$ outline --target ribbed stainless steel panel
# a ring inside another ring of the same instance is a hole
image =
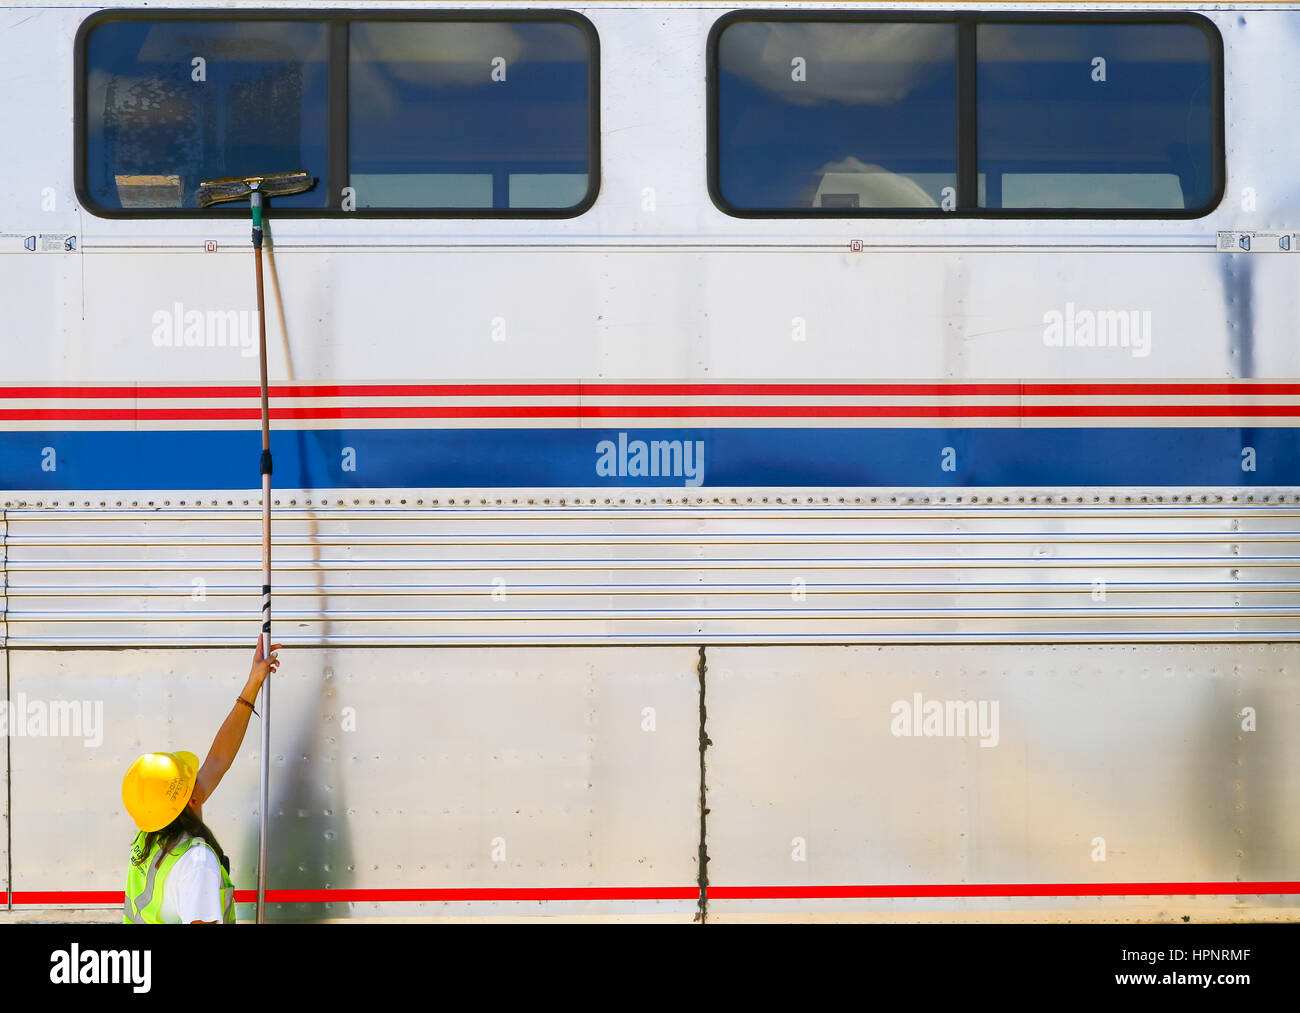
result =
[[[306,645],[876,642],[1296,640],[1300,633],[1300,498],[1292,491],[1115,493],[1019,491],[967,496],[905,493],[797,495],[787,493],[595,495],[585,491],[514,495],[403,491],[354,497],[282,494],[274,520],[276,621],[286,642]],[[257,501],[229,496],[181,498],[174,494],[20,505],[8,511],[9,638],[13,646],[219,645],[242,642],[259,606]]]
[[[699,776],[697,651],[685,649],[286,650],[274,685],[268,890],[360,890],[371,899],[348,903],[272,904],[269,918],[618,913],[690,920],[696,910]],[[103,744],[93,747],[71,736],[14,738],[14,877],[16,890],[47,893],[46,904],[78,903],[78,893],[122,889],[133,828],[121,804],[120,782],[131,761],[143,751],[189,749],[202,757],[243,682],[251,652],[217,649],[193,651],[11,651],[14,688],[29,699],[101,701],[104,715]],[[229,855],[238,889],[255,885],[259,743],[255,718],[236,762],[203,813]],[[453,899],[462,890],[538,890],[531,901]],[[612,899],[565,898],[563,891],[592,887],[623,891]],[[387,890],[422,890],[422,899],[393,902],[375,894]],[[629,900],[636,889],[653,895]]]
[[[0,743],[0,777],[3,783],[0,789],[0,893],[5,894],[5,903],[0,908],[8,907],[9,879],[9,821],[10,817],[9,740],[6,732]],[[7,519],[5,510],[0,506],[0,690],[6,709],[10,710],[7,636]]]
[[[1293,734],[1300,709],[1300,645],[1163,645],[1133,645],[714,648],[707,653],[707,783],[710,917],[783,912],[986,912],[1041,909],[1100,919],[1125,911],[1145,917],[1224,916],[1294,907],[1294,899],[1248,886],[1295,879],[1295,842],[1300,835],[1300,738]],[[927,703],[969,702],[989,717],[981,726],[960,728],[951,717],[922,726]],[[1174,891],[1150,885],[1242,883],[1240,895],[1200,896],[1193,886]],[[900,896],[835,898],[835,888],[892,888]],[[1114,884],[1134,884],[1126,896],[1069,896],[1060,883],[1082,894]],[[996,895],[1002,885],[1031,887],[1027,896]],[[994,897],[962,895],[991,885]],[[790,888],[793,896],[772,897],[773,888]],[[726,898],[729,889],[752,899]],[[949,895],[925,897],[935,887]]]

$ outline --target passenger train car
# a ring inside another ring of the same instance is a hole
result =
[[[1290,920],[1300,915],[1300,342],[1300,144],[1291,97],[1300,90],[1300,12],[1295,4],[624,2],[610,4],[0,2],[0,661],[6,693],[0,899],[13,917],[119,918],[132,826],[119,800],[122,773],[140,751],[206,748],[248,662],[261,601],[257,326],[247,206],[197,207],[198,183],[215,177],[306,169],[314,189],[269,203],[266,259],[272,416],[275,638],[287,644],[272,688],[269,919]],[[256,879],[259,749],[255,732],[205,815],[231,855],[244,918]]]

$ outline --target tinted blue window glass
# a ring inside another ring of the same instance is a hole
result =
[[[1206,207],[1214,198],[1214,76],[1210,38],[1194,25],[983,25],[978,27],[978,152],[986,208],[1038,208],[1193,209]]]
[[[327,115],[326,30],[321,24],[300,22],[107,22],[93,29],[87,44],[87,185],[92,198],[106,208],[194,208],[198,184],[205,179],[305,169],[317,178],[326,176]],[[313,192],[276,199],[277,206],[321,207],[326,201],[325,188],[318,185]]]
[[[956,184],[956,30],[953,24],[739,22],[724,28],[717,43],[717,181],[723,200],[739,210],[778,210],[878,208],[937,210],[953,198]]]
[[[591,174],[589,67],[592,57],[586,34],[570,23],[504,22],[353,22],[350,32],[349,85],[349,168],[358,207],[502,209],[560,209],[578,206],[587,195]]]

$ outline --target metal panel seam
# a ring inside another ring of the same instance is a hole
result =
[[[698,853],[699,908],[695,918],[701,924],[707,924],[708,879],[707,864],[709,860],[707,850],[707,814],[706,751],[711,742],[706,733],[706,704],[705,695],[707,664],[706,646],[702,644],[699,648],[699,659],[697,669],[699,688],[699,745],[700,767],[699,796],[700,820],[700,839]]]

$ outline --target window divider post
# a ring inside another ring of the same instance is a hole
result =
[[[975,211],[979,209],[978,190],[977,99],[977,61],[976,44],[977,22],[974,18],[963,18],[956,23],[957,37],[957,208],[961,211]]]
[[[343,18],[329,22],[327,71],[328,75],[328,166],[326,177],[329,190],[327,207],[334,210],[342,209],[343,189],[350,183],[349,166],[349,22]]]

